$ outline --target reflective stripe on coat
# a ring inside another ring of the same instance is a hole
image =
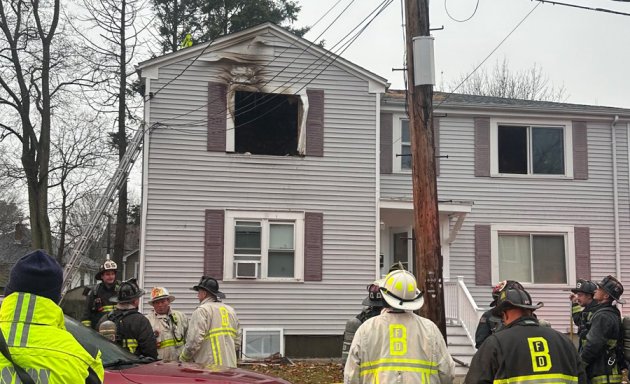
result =
[[[150,322],[157,339],[158,347],[158,357],[165,361],[177,361],[185,343],[185,337],[188,327],[188,319],[185,314],[179,311],[169,310],[169,314],[160,315],[155,312],[155,310],[151,310],[146,316]]]

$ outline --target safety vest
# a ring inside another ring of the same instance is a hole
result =
[[[15,363],[25,369],[34,378],[36,383],[45,384],[89,383],[102,383],[104,373],[100,353],[97,349],[88,352],[65,328],[63,311],[54,302],[47,298],[27,293],[15,292],[5,298],[0,309],[0,327],[9,347],[10,352]],[[0,354],[0,382],[5,383],[19,382],[16,376],[13,365]]]
[[[229,367],[236,367],[237,363],[236,349],[240,349],[239,321],[233,308],[221,302],[215,302],[208,298],[195,310],[191,316],[185,345],[180,355],[180,361],[191,361],[205,366],[212,365],[219,365]]]
[[[429,320],[408,312],[393,312],[382,314],[369,319],[359,327],[354,337],[348,356],[344,372],[344,384],[361,384],[368,383],[383,384],[406,383],[429,384],[440,384],[452,383],[454,375],[454,363],[447,350],[445,341],[436,325]]]
[[[158,347],[158,357],[165,361],[177,361],[185,343],[185,337],[188,327],[188,319],[182,312],[170,310],[168,314],[160,315],[151,310],[146,316],[150,322],[157,339]]]

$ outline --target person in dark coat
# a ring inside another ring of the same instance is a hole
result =
[[[492,291],[492,296],[493,300],[489,305],[491,308],[482,314],[475,334],[475,348],[479,348],[485,339],[486,339],[492,334],[501,329],[502,325],[501,317],[492,314],[492,308],[495,307],[500,291],[507,287],[511,288],[516,287],[523,289],[521,285],[517,282],[512,280],[504,280],[497,284]]]
[[[150,357],[156,359],[158,358],[157,341],[150,322],[147,318],[138,311],[139,299],[145,292],[139,288],[135,278],[122,282],[116,297],[112,297],[110,300],[116,303],[116,307],[113,312],[102,318],[99,325],[99,329],[103,329],[106,320],[113,322],[115,326],[116,330],[115,342],[138,356]]]
[[[81,322],[86,326],[96,329],[102,317],[114,311],[115,303],[109,300],[116,295],[120,285],[120,281],[116,279],[117,268],[117,264],[107,256],[106,260],[103,262],[95,276],[95,280],[101,280],[95,286],[90,289],[86,289],[86,307]]]
[[[594,384],[598,383],[617,384],[622,382],[621,370],[626,367],[621,351],[619,350],[622,330],[620,311],[613,305],[613,301],[624,303],[621,299],[624,289],[621,283],[614,277],[609,275],[598,284],[593,297],[597,303],[592,309],[592,316],[586,324],[587,332],[584,344],[579,354],[586,365],[586,371],[589,382]]]
[[[543,302],[533,305],[531,297],[524,289],[512,288],[500,292],[493,314],[501,316],[504,326],[502,330],[491,335],[485,340],[473,358],[464,382],[466,384],[515,383],[571,383],[586,384],[586,376],[583,365],[577,352],[570,340],[564,335],[549,327],[541,327],[532,312],[543,306]]]
[[[585,343],[588,330],[586,326],[590,320],[592,315],[592,309],[597,303],[593,298],[597,285],[593,282],[588,280],[578,279],[576,286],[571,292],[570,299],[572,303],[572,318],[574,323],[578,328],[577,334],[579,338],[578,351],[581,351],[584,343]]]

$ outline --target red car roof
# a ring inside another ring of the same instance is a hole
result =
[[[213,368],[201,368],[191,364],[156,362],[154,363],[144,364],[125,369],[106,370],[104,384],[127,384],[131,383],[144,384],[169,384],[200,383],[223,384],[292,384],[280,378],[275,378],[243,369],[219,367]]]

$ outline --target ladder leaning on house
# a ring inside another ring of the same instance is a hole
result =
[[[64,278],[62,288],[62,293],[68,291],[71,286],[74,277],[79,270],[84,258],[84,254],[88,249],[93,241],[100,235],[99,225],[104,215],[111,212],[117,197],[116,193],[124,183],[130,172],[135,161],[141,151],[144,134],[152,128],[152,126],[146,131],[144,122],[134,135],[128,146],[126,151],[104,192],[99,198],[95,206],[90,213],[87,226],[83,227],[82,232],[71,250],[69,259],[64,269]]]

